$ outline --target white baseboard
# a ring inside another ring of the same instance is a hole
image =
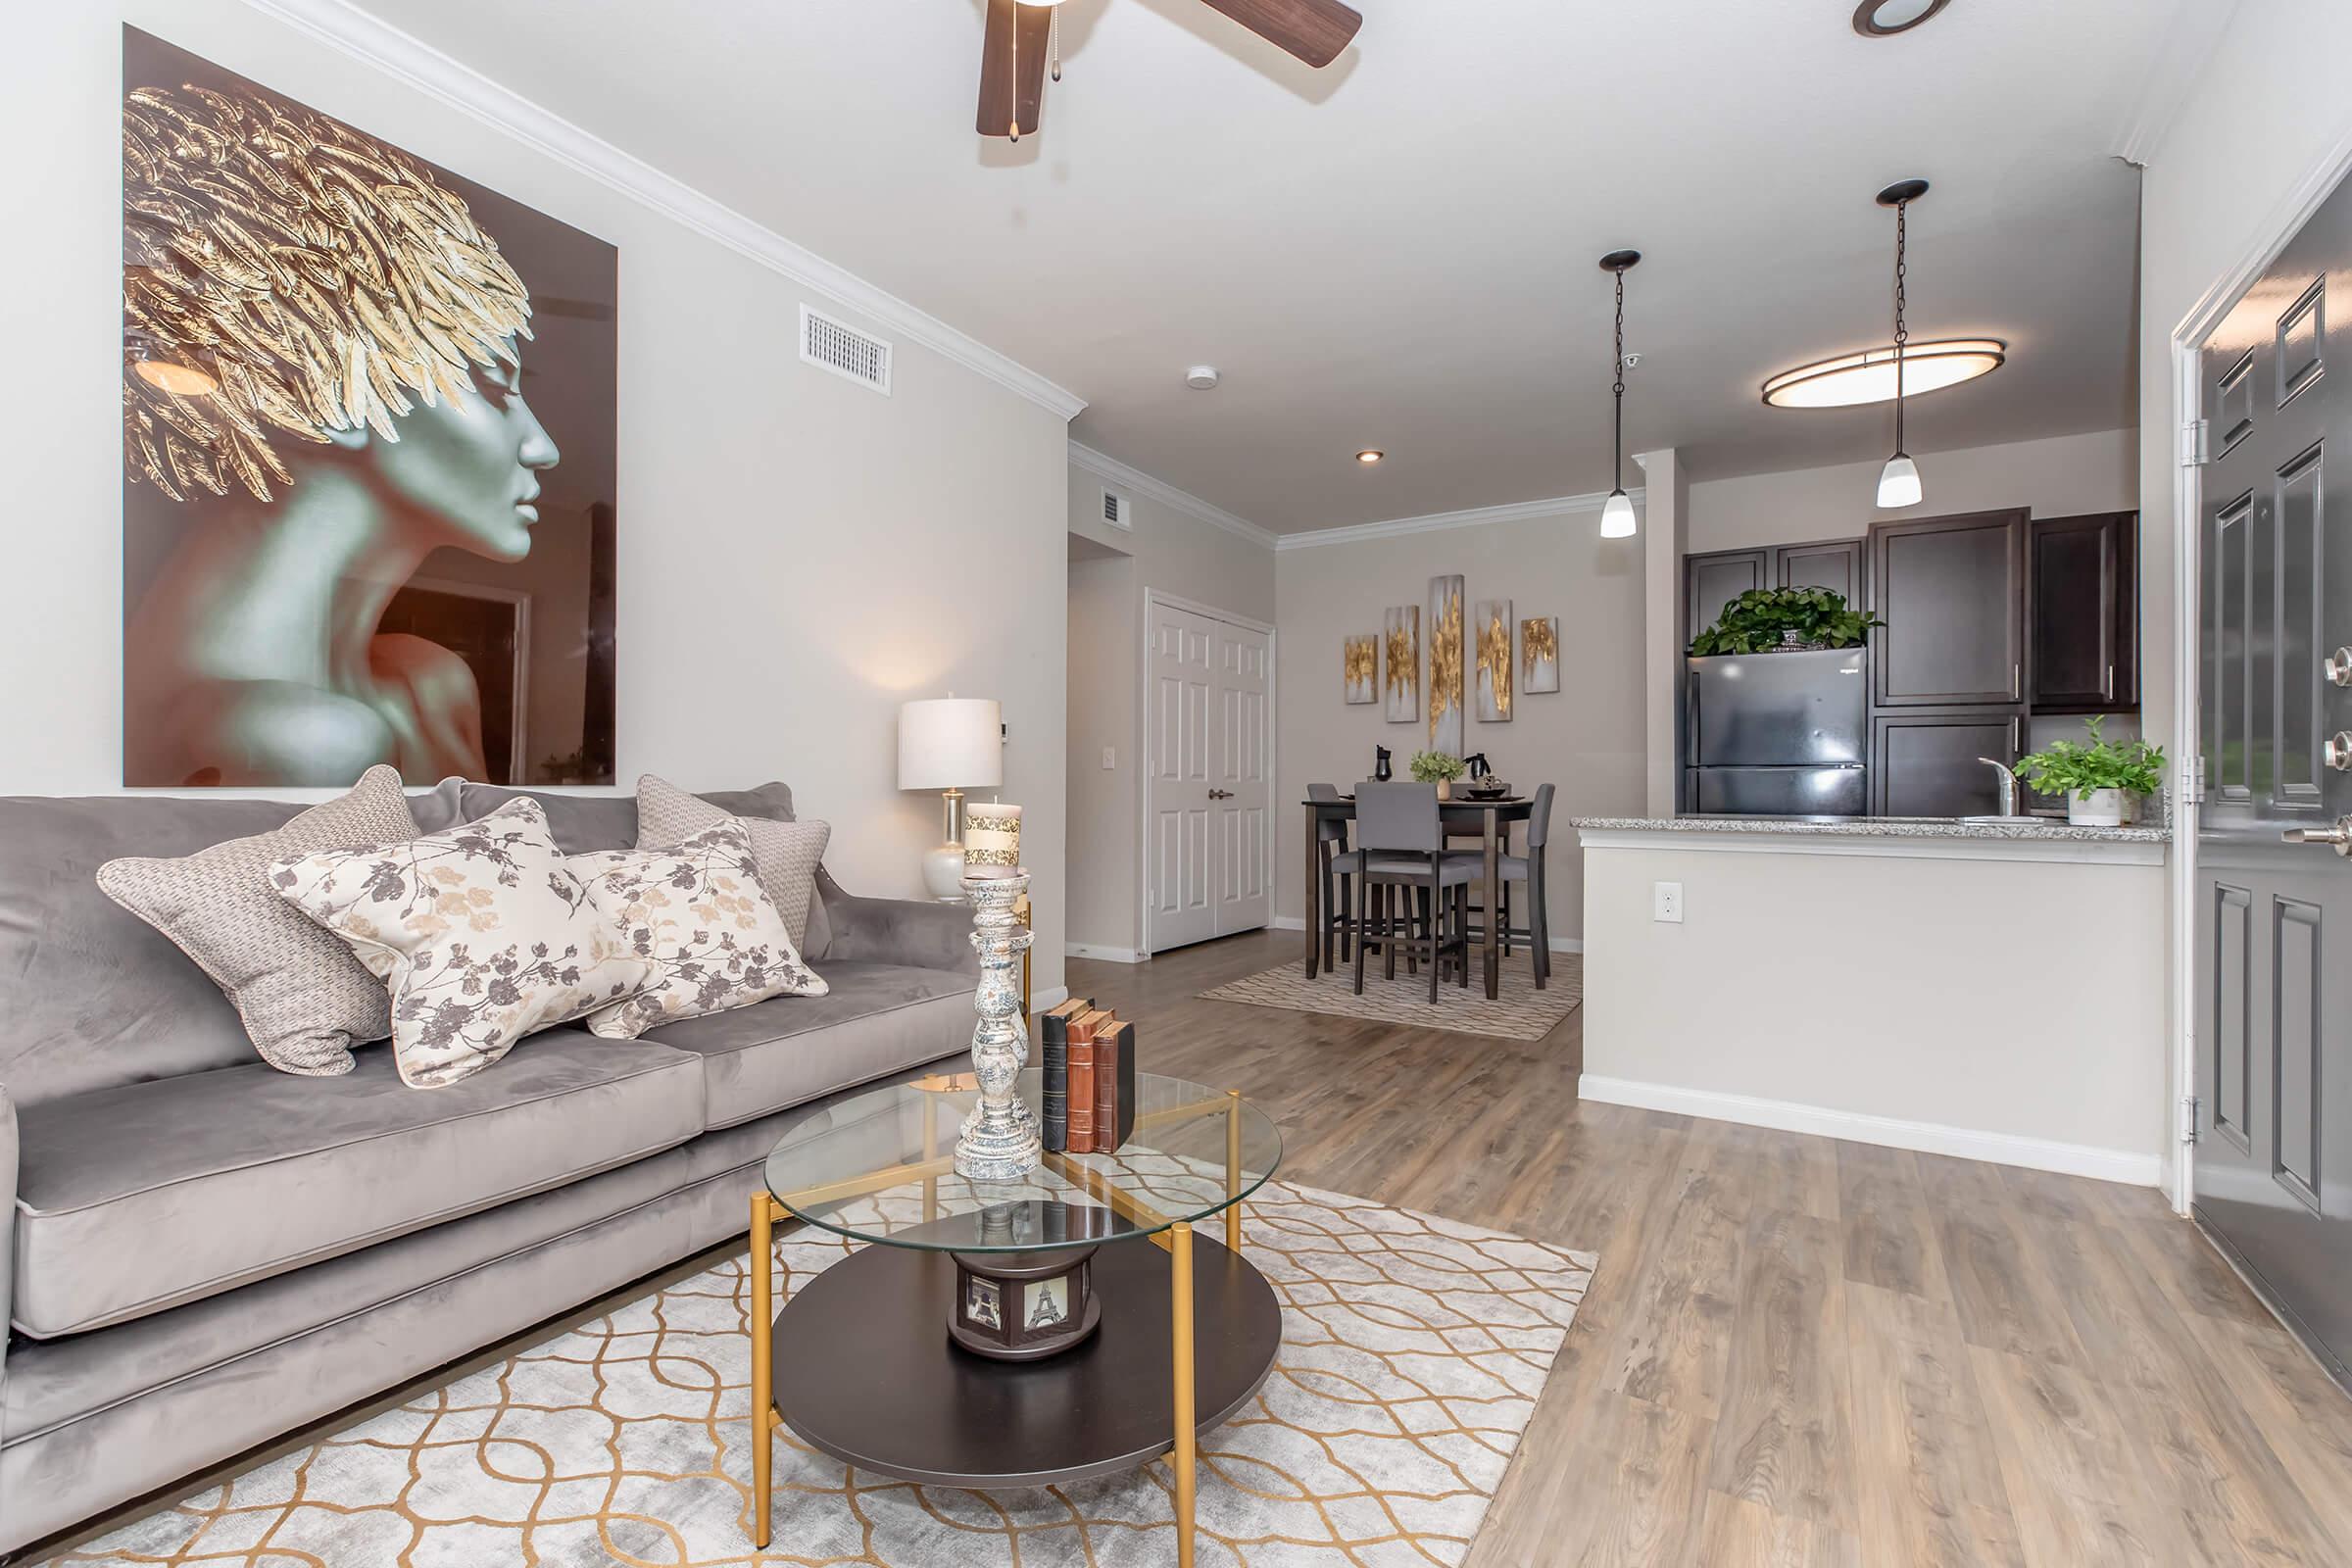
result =
[[[1579,1094],[1585,1100],[2123,1183],[2157,1187],[2163,1178],[2160,1155],[1922,1122],[1746,1096],[1587,1074],[1582,1075]]]
[[[1582,955],[1585,950],[1585,944],[1581,939],[1552,938],[1547,945],[1552,953]],[[1270,929],[1297,932],[1304,932],[1305,922],[1302,916],[1275,916],[1270,923]]]
[[[1131,949],[1082,943],[1065,943],[1065,956],[1129,964],[1141,963],[1148,960],[1148,956]]]
[[[1033,992],[1031,1005],[1033,1012],[1044,1012],[1067,1000],[1070,994],[1067,986],[1056,986]]]

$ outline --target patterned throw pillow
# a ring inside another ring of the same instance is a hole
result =
[[[629,953],[615,926],[598,912],[579,877],[567,866],[538,803],[525,797],[477,821],[399,843],[318,853],[277,860],[270,870],[276,893],[342,940],[391,990],[391,1034],[400,1075],[412,1087],[445,1087],[487,1067],[527,1034],[624,1000],[662,979],[660,965]]]
[[[802,962],[780,910],[763,889],[745,822],[729,817],[669,849],[599,852],[573,857],[569,864],[586,882],[590,899],[608,918],[631,953],[655,960],[664,977],[649,990],[589,1015],[588,1027],[600,1035],[628,1039],[663,1023],[728,1010],[779,995],[823,996],[828,984]]]
[[[220,989],[236,1009],[255,1048],[269,1065],[289,1073],[329,1077],[353,1070],[353,1045],[382,1038],[391,1031],[389,993],[344,944],[272,896],[268,875],[272,862],[291,855],[406,839],[416,833],[396,768],[380,764],[368,770],[348,793],[300,812],[274,831],[224,842],[177,858],[120,858],[106,862],[96,874],[100,890],[176,944]]]
[[[815,925],[811,915],[823,912],[816,903],[816,873],[829,839],[830,825],[822,821],[779,821],[750,816],[732,817],[723,809],[652,774],[641,776],[637,792],[639,851],[676,847],[691,835],[731,820],[746,828],[761,884],[781,913],[796,951],[807,951],[811,957],[823,957],[823,943],[808,940]]]

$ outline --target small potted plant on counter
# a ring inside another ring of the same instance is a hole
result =
[[[2013,770],[2020,781],[2044,794],[2066,794],[2069,823],[2079,826],[2120,826],[2125,819],[2125,795],[2149,796],[2161,787],[2163,749],[2137,739],[2127,743],[2109,743],[2102,738],[2103,714],[2086,720],[2087,742],[2060,740],[2020,760]]]
[[[1690,656],[1744,655],[1785,651],[1816,651],[1861,646],[1871,628],[1887,624],[1867,612],[1850,609],[1843,595],[1818,587],[1746,590],[1727,605],[1715,625],[1696,634],[1688,651]]]
[[[1462,759],[1438,751],[1422,751],[1413,756],[1408,765],[1411,775],[1416,781],[1437,784],[1438,798],[1443,801],[1451,799],[1451,783],[1466,772],[1466,764]]]

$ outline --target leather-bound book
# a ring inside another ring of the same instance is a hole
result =
[[[1114,1152],[1119,1146],[1117,1094],[1120,1062],[1121,1031],[1129,1029],[1111,1014],[1099,1021],[1096,1029],[1094,1116],[1095,1146],[1097,1152]]]
[[[1072,997],[1041,1016],[1039,1022],[1041,1081],[1042,1085],[1041,1133],[1044,1148],[1050,1152],[1063,1152],[1067,1150],[1068,1065],[1068,1023],[1072,1018],[1092,1009],[1092,1001]]]
[[[1096,1140],[1098,1152],[1116,1151],[1132,1136],[1137,1116],[1137,1072],[1136,1025],[1131,1021],[1116,1020],[1097,1028]]]
[[[1067,1097],[1065,1149],[1068,1153],[1086,1153],[1094,1152],[1095,1061],[1095,1014],[1089,1013],[1072,1020],[1068,1026]]]

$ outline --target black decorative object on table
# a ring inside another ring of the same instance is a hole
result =
[[[1376,760],[1373,776],[1375,780],[1384,782],[1391,781],[1393,777],[1393,754],[1389,748],[1376,746]]]
[[[956,1252],[956,1278],[948,1329],[955,1342],[972,1352],[999,1360],[1021,1361],[1041,1359],[1070,1348],[1093,1334],[1100,1325],[1101,1309],[1092,1286],[1093,1248],[1072,1249],[1067,1245],[1096,1229],[1109,1236],[1108,1211],[1049,1201],[1026,1200],[1000,1204],[978,1215],[983,1240],[999,1246],[1014,1245],[1031,1236],[1046,1250],[1034,1252]]]
[[[1492,776],[1492,768],[1487,755],[1482,752],[1468,755],[1463,760],[1469,777],[1474,780],[1486,780]]]

